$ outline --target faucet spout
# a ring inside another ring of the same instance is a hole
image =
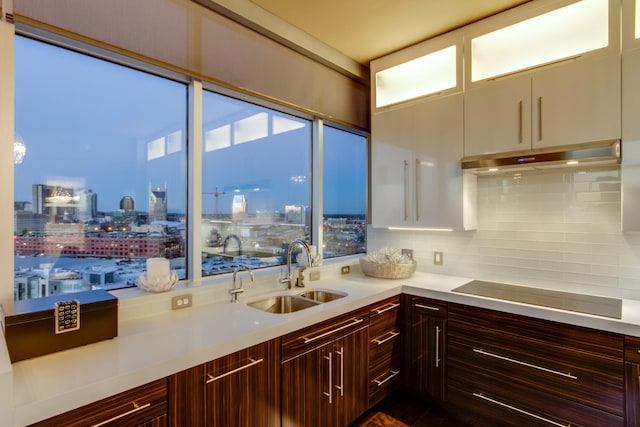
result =
[[[234,269],[233,274],[233,287],[229,292],[231,295],[231,302],[237,302],[238,294],[239,294],[245,291],[242,287],[242,278],[239,282],[239,287],[237,284],[237,276],[240,271],[249,271],[250,279],[253,283],[254,279],[254,275],[252,270],[248,266],[242,265]]]
[[[242,242],[238,235],[232,233],[226,236],[223,242],[223,253],[226,253],[229,241],[232,238],[236,240],[239,254],[243,253],[242,252]]]
[[[286,257],[287,263],[287,274],[285,278],[281,279],[281,283],[288,283],[288,289],[291,289],[292,285],[292,258],[294,249],[296,246],[300,246],[306,257],[306,264],[304,267],[312,265],[312,259],[311,250],[308,244],[304,240],[300,239],[295,239],[289,243]]]

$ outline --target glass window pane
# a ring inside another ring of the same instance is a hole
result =
[[[366,137],[361,136],[334,128],[324,126],[323,162],[324,166],[323,175],[323,258],[329,258],[362,253],[366,253],[366,210],[368,149]]]
[[[296,238],[310,240],[311,164],[311,125],[309,121],[205,90],[203,94],[203,103],[202,210],[202,276],[208,276],[229,272],[241,265],[257,268],[283,264],[286,244]]]
[[[146,268],[146,258],[163,257],[171,259],[171,265],[183,278],[186,242],[186,147],[187,87],[183,84],[26,38],[17,36],[15,48],[15,130],[25,154],[15,161],[15,298],[22,299],[101,288],[110,289],[135,285],[137,279]]]

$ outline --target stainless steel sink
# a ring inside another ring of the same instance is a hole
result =
[[[301,310],[320,304],[320,302],[292,295],[280,295],[267,298],[250,303],[247,305],[266,312],[282,314],[295,312]]]
[[[311,290],[299,294],[299,296],[316,301],[321,302],[328,302],[345,297],[348,294],[341,292],[336,291],[316,290]]]

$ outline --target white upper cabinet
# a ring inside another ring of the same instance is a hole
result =
[[[623,108],[622,125],[622,219],[622,231],[627,232],[640,232],[640,184],[640,30],[640,0],[623,0],[623,7],[622,101]]]
[[[463,186],[463,178],[475,182],[475,176],[464,177],[459,163],[463,155],[462,39],[461,32],[453,32],[375,60],[371,62],[372,94],[371,139],[372,143],[371,180],[372,226],[377,227],[413,227],[427,229],[452,229],[475,228],[474,197],[465,198],[462,194],[469,194],[476,188],[471,184],[469,192]]]
[[[465,200],[463,195],[467,189],[463,188],[463,179],[475,180],[475,176],[464,176],[460,167],[463,137],[462,130],[463,100],[462,93],[426,100],[376,114],[372,118],[372,226],[377,227],[413,227],[439,229],[462,229],[475,228],[474,204],[472,196]],[[472,184],[468,190],[473,192]]]
[[[530,149],[620,138],[621,101],[619,15],[620,2],[604,0],[582,0],[567,5],[567,1],[537,1],[470,26],[465,31],[466,49],[471,53],[466,63],[468,79],[465,94],[465,156]]]

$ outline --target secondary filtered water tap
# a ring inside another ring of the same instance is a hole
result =
[[[250,279],[253,283],[254,279],[253,271],[247,266],[242,265],[233,270],[233,287],[229,292],[231,295],[231,302],[237,302],[238,294],[244,292],[244,290],[242,287],[242,279],[240,278],[238,287],[237,282],[237,278],[238,272],[244,270],[249,272],[250,276]]]

